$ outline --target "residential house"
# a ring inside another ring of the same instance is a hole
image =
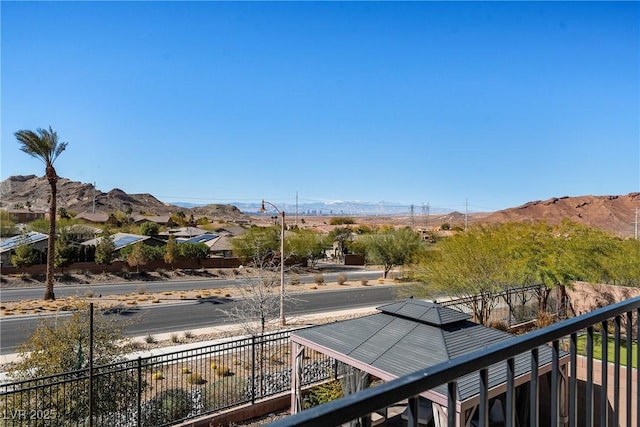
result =
[[[128,246],[141,242],[146,245],[153,246],[162,246],[166,245],[166,241],[155,237],[125,233],[116,233],[111,236],[114,242],[115,251],[119,254],[122,249]],[[99,237],[83,242],[82,245],[87,246],[97,246],[103,237]]]
[[[0,242],[0,262],[4,265],[10,265],[10,258],[16,248],[22,244],[29,244],[36,252],[40,254],[40,262],[44,262],[46,255],[49,235],[32,231],[5,239]]]

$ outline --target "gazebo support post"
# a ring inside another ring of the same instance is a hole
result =
[[[302,411],[302,363],[304,355],[304,346],[296,342],[293,342],[292,365],[294,367],[291,384],[292,384],[291,399],[291,412],[294,414]]]

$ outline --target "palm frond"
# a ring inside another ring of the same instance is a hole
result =
[[[44,162],[46,166],[51,166],[63,151],[65,150],[68,143],[64,142],[60,143],[56,132],[50,126],[48,130],[39,128],[35,132],[30,130],[20,130],[15,133],[15,137],[22,145],[20,149],[24,152]]]

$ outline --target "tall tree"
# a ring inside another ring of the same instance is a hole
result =
[[[315,268],[319,259],[325,257],[325,250],[327,246],[328,240],[327,236],[321,234],[313,230],[305,230],[301,229],[292,232],[290,236],[287,237],[285,242],[286,248],[286,253],[295,255],[306,258],[312,268]]]
[[[115,256],[115,245],[113,237],[108,229],[105,229],[102,234],[100,239],[97,243],[95,249],[95,262],[98,264],[111,264]]]
[[[399,266],[409,263],[423,248],[423,242],[419,235],[409,228],[406,227],[398,230],[390,230],[363,236],[360,243],[364,248],[367,259],[374,263],[383,265],[384,270],[383,277],[386,277],[390,270],[395,266]]]
[[[339,254],[340,259],[344,259],[350,240],[351,242],[352,229],[348,227],[337,227],[329,232],[329,239],[336,244]]]
[[[169,238],[165,247],[165,252],[163,256],[165,263],[170,264],[173,271],[175,261],[180,255],[180,250],[177,243],[175,236],[171,235]]]
[[[49,129],[38,129],[34,132],[30,130],[20,130],[15,133],[15,136],[21,145],[21,150],[33,157],[42,161],[45,165],[45,174],[50,186],[49,217],[49,234],[47,254],[46,289],[44,297],[45,300],[54,300],[54,274],[55,252],[56,228],[56,213],[57,183],[59,178],[54,167],[54,162],[67,147],[67,142],[59,142],[57,133],[50,126]]]
[[[17,234],[17,229],[9,214],[7,210],[0,209],[0,237],[9,237],[13,236]]]
[[[507,244],[506,233],[501,232],[505,226],[475,226],[464,232],[460,232],[439,242],[434,249],[426,252],[420,263],[416,265],[414,274],[428,286],[413,287],[415,296],[419,297],[442,293],[466,300],[477,322],[486,324],[497,301],[496,296],[504,289],[506,284],[511,283],[509,262],[510,258]]]

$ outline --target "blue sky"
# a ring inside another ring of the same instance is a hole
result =
[[[340,200],[383,201],[461,210],[466,200],[471,211],[492,211],[550,197],[625,194],[640,190],[640,6],[638,2],[21,2],[1,1],[1,177],[44,173],[43,164],[20,151],[14,132],[51,126],[69,146],[55,164],[59,175],[80,182],[95,182],[102,192],[117,187],[129,193],[150,193],[164,201],[207,203],[268,200],[277,203],[307,202]]]

